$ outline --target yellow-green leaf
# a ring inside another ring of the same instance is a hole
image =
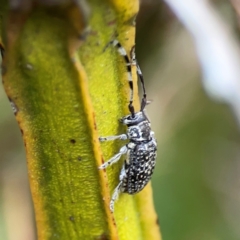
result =
[[[18,14],[10,9],[8,16],[8,23],[5,28],[7,37],[4,64],[6,71],[4,75],[4,87],[14,109],[16,117],[22,132],[27,154],[30,184],[34,203],[39,239],[119,239],[123,240],[142,239],[160,239],[155,213],[153,207],[151,189],[149,184],[142,193],[133,196],[122,193],[116,204],[114,215],[109,211],[109,203],[112,191],[116,187],[122,162],[116,164],[105,171],[99,171],[98,166],[112,156],[125,143],[117,142],[99,143],[97,137],[122,133],[127,130],[120,125],[118,119],[128,113],[127,108],[129,92],[124,63],[118,55],[116,50],[110,47],[103,51],[107,43],[118,35],[119,40],[129,53],[134,43],[135,29],[134,22],[138,9],[138,1],[106,1],[92,0],[87,2],[87,7],[80,1],[78,6],[68,3],[52,6],[31,7],[27,12],[19,10]],[[135,77],[135,103],[138,107],[136,76]]]

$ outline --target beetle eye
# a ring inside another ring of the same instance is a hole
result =
[[[137,118],[136,114],[133,118],[132,115],[131,115],[126,119],[133,121],[131,120],[136,120]]]

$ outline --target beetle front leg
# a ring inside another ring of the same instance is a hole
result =
[[[120,140],[125,140],[129,137],[125,134],[120,134],[122,135],[111,136],[103,137],[99,137],[99,141],[103,142],[106,141],[111,141],[119,139]]]

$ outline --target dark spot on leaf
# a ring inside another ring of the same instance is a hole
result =
[[[73,144],[77,143],[76,142],[76,140],[74,139],[70,139],[70,142]]]
[[[73,222],[75,220],[73,216],[71,216],[70,215],[69,220]]]
[[[22,129],[20,127],[20,130],[23,136],[24,133]]]
[[[82,159],[82,157],[80,156],[77,158],[80,162]]]
[[[95,119],[95,113],[93,111],[92,116],[93,114],[94,125],[94,129],[97,130],[97,127]]]
[[[45,165],[44,167],[43,165],[42,170],[46,169]]]
[[[113,21],[110,21],[106,24],[109,26],[114,25],[116,22],[116,20],[111,20]]]
[[[114,225],[115,226],[116,226],[116,222],[114,218],[114,216],[112,219],[112,221]],[[113,212],[112,215],[113,216]]]
[[[159,218],[157,216],[156,223],[159,227]]]
[[[104,233],[99,236],[94,239],[96,240],[109,240],[110,239],[106,233]]]

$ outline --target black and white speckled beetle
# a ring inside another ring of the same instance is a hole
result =
[[[145,187],[151,178],[155,166],[156,160],[157,143],[153,131],[152,132],[150,122],[145,113],[145,107],[147,103],[143,76],[135,57],[135,51],[134,46],[131,52],[131,63],[125,50],[117,40],[115,40],[109,43],[116,47],[121,56],[125,59],[130,89],[130,97],[129,106],[130,115],[125,116],[120,119],[121,123],[127,126],[127,133],[116,136],[100,137],[99,141],[107,141],[119,139],[124,140],[129,139],[129,143],[122,147],[119,152],[106,162],[99,167],[99,169],[104,169],[118,161],[124,153],[126,155],[126,159],[121,170],[119,178],[120,182],[114,191],[110,203],[110,209],[112,213],[114,210],[114,204],[121,192],[131,194],[137,193]],[[141,108],[139,112],[135,113],[133,105],[133,86],[131,69],[131,65],[136,65],[138,78],[140,79],[143,90],[143,97],[141,103]]]

